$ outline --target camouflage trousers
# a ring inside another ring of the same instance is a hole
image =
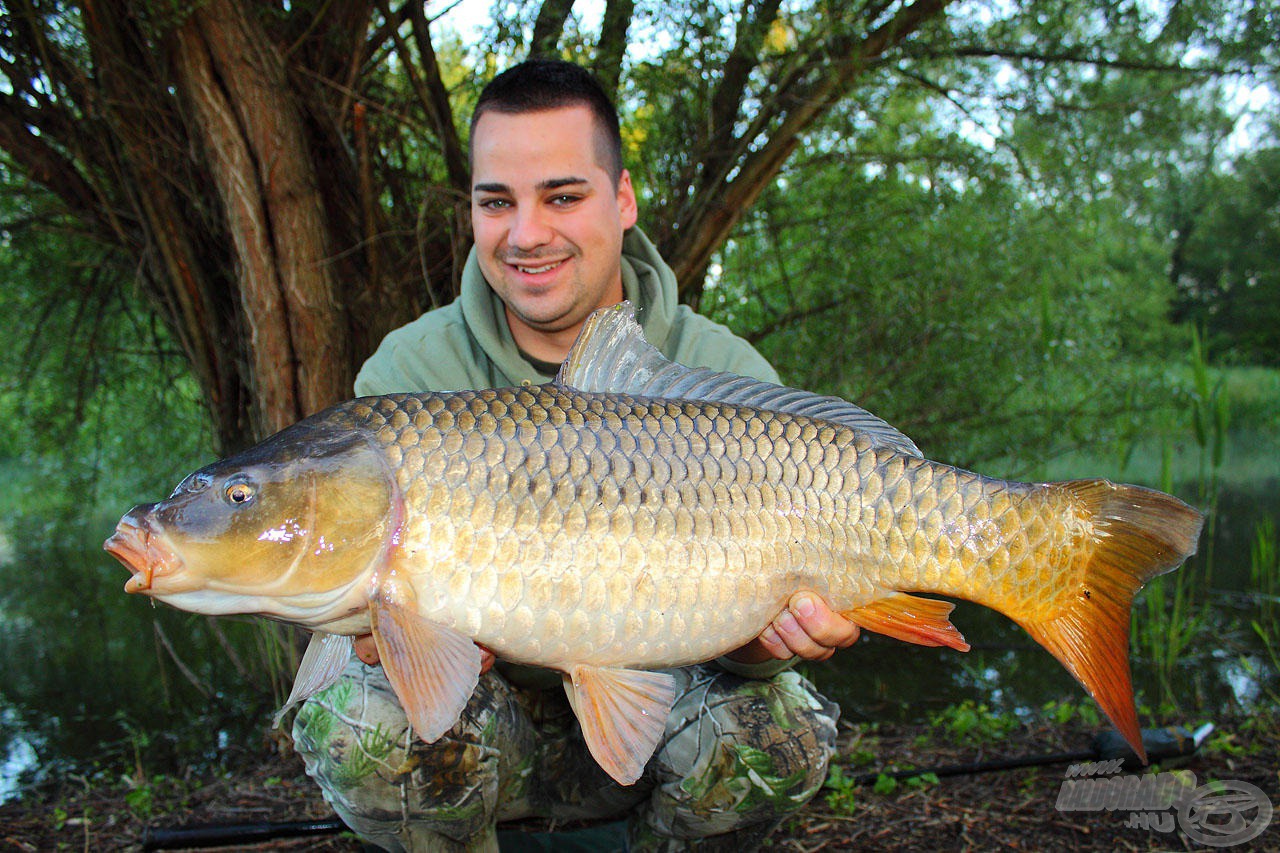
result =
[[[353,660],[340,680],[302,705],[292,732],[307,771],[348,826],[368,842],[393,851],[498,850],[495,822],[536,816],[561,821],[627,818],[627,850],[753,850],[789,815],[805,804],[822,786],[835,743],[838,708],[790,669],[767,679],[747,679],[705,664],[674,670],[680,690],[658,749],[637,784],[623,788],[606,775],[590,756],[562,690],[519,690],[494,671],[485,674],[456,727],[432,745],[417,740],[382,670]]]

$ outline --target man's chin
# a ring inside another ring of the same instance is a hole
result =
[[[578,317],[573,302],[565,303],[548,299],[525,298],[518,301],[509,299],[506,303],[509,322],[513,319],[533,330],[545,333],[557,333],[573,327],[583,321],[585,317]]]

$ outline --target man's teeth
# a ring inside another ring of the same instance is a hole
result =
[[[562,262],[557,261],[545,265],[536,267],[522,266],[517,266],[517,269],[523,273],[528,274],[537,274],[546,272],[556,267]]]

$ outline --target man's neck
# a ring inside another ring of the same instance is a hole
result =
[[[567,356],[581,328],[582,323],[562,330],[548,332],[531,328],[516,318],[508,308],[505,312],[508,325],[517,347],[526,358],[548,363],[560,364]]]

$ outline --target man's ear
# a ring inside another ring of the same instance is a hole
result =
[[[624,231],[634,226],[638,218],[638,205],[628,170],[623,169],[618,182],[617,198],[622,227]]]

